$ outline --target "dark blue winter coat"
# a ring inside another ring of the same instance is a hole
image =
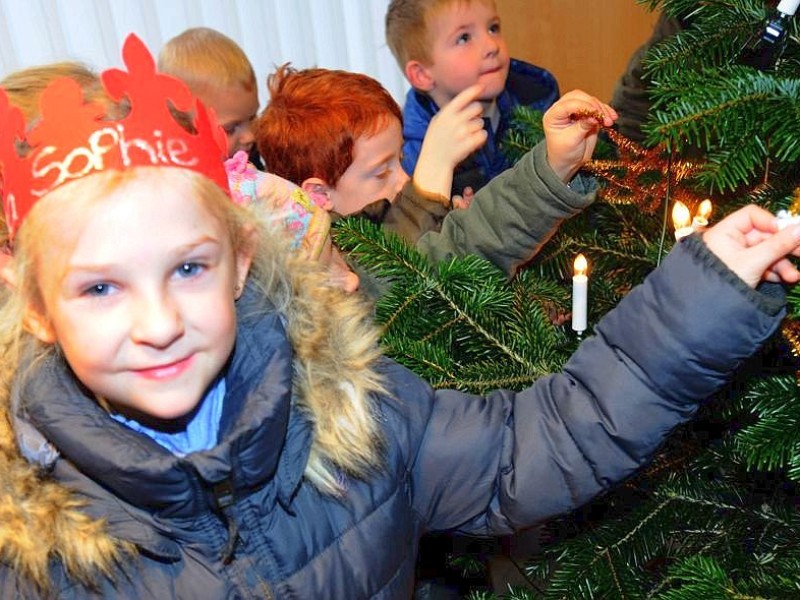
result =
[[[459,164],[455,170],[451,194],[462,194],[465,187],[471,186],[475,192],[482,187],[491,179],[512,165],[498,146],[506,133],[513,110],[520,105],[541,111],[547,110],[559,97],[559,89],[555,78],[549,71],[520,60],[512,59],[505,89],[497,99],[500,118],[496,132],[487,126],[488,140],[482,147]],[[417,162],[428,125],[439,108],[427,94],[411,89],[407,94],[403,110],[403,135],[404,139],[402,165],[405,171],[412,175]]]
[[[409,599],[413,588],[415,556],[420,535],[431,530],[456,530],[480,534],[503,534],[575,508],[634,473],[676,425],[691,417],[699,403],[726,382],[733,371],[776,330],[784,313],[782,301],[750,289],[709,252],[698,236],[682,241],[655,272],[608,314],[560,373],[545,377],[523,392],[496,391],[485,397],[434,389],[391,360],[380,359],[373,369],[384,377],[388,393],[377,399],[375,418],[385,436],[385,466],[362,480],[340,473],[344,493],[340,498],[322,493],[304,477],[316,417],[298,389],[296,363],[305,340],[288,341],[286,326],[295,317],[278,312],[251,288],[239,302],[238,339],[226,376],[227,393],[219,443],[212,450],[179,457],[110,418],[80,387],[57,353],[36,364],[15,396],[14,425],[28,456],[48,465],[48,471],[26,470],[6,427],[0,428],[2,526],[15,533],[0,537],[0,598],[240,599],[245,598],[338,599]],[[108,572],[88,585],[66,575],[65,564],[85,563],[87,552]],[[36,552],[50,553],[49,572],[28,574],[51,582],[48,593],[36,589],[20,569],[36,563]],[[102,565],[104,534],[109,543],[123,544],[115,562]],[[63,490],[73,490],[81,504],[70,503]],[[20,571],[7,567],[13,557]]]

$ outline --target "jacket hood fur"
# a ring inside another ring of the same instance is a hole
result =
[[[314,436],[305,477],[327,493],[337,493],[338,489],[332,466],[357,477],[380,465],[381,439],[373,412],[371,394],[383,391],[380,378],[372,368],[380,355],[377,332],[368,306],[360,299],[332,288],[316,263],[290,258],[288,263],[277,259],[271,266],[279,270],[269,286],[279,279],[277,305],[286,318],[286,325],[294,350],[294,400],[314,422]],[[0,558],[17,572],[45,590],[49,588],[49,566],[53,560],[62,563],[70,577],[90,586],[98,577],[111,576],[117,564],[136,552],[134,545],[109,536],[102,521],[92,519],[81,511],[82,502],[63,486],[49,478],[40,467],[28,462],[21,454],[17,443],[10,406],[0,406]]]

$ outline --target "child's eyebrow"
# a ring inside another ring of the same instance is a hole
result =
[[[177,256],[179,256],[193,251],[200,247],[207,245],[219,246],[221,243],[219,239],[206,235],[195,241],[184,244],[176,247],[173,253]]]
[[[212,246],[220,246],[220,241],[209,236],[204,236],[202,238],[192,242],[178,246],[169,252],[176,259],[194,251],[207,245]],[[68,274],[73,273],[102,273],[113,267],[113,263],[99,263],[85,264],[69,262],[66,266],[65,272]]]
[[[450,36],[460,33],[473,27],[473,23],[464,23],[462,24],[458,24],[453,26],[450,31],[447,35]]]

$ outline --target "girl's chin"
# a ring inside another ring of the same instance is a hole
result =
[[[153,429],[168,431],[184,429],[186,424],[200,404],[199,399],[191,402],[168,402],[160,403],[156,406],[132,406],[128,404],[123,406],[111,404],[111,408],[125,417]]]

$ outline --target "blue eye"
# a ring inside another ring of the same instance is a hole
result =
[[[494,34],[498,34],[500,33],[501,29],[500,23],[495,23],[489,27],[489,32]]]
[[[198,275],[202,272],[204,268],[201,264],[193,262],[187,262],[180,265],[177,270],[178,275],[183,278],[189,278],[194,277]]]
[[[101,296],[105,296],[109,294],[111,287],[109,284],[103,283],[99,283],[91,286],[84,291],[85,295],[100,297]]]
[[[464,33],[457,38],[456,43],[459,45],[467,43],[470,39],[470,34],[466,33]]]

